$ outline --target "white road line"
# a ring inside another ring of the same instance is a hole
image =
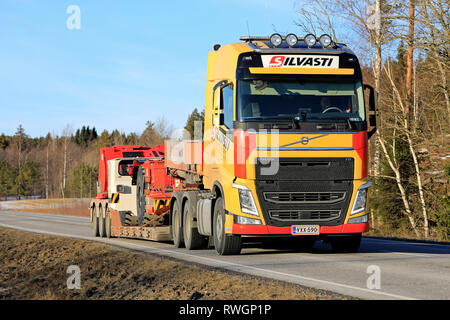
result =
[[[0,226],[19,230],[50,235],[66,237],[70,237],[116,245],[123,247],[133,246],[139,248],[171,255],[176,254],[183,256],[187,256],[198,260],[198,259],[216,263],[219,262],[227,265],[244,269],[249,269],[260,272],[277,275],[285,277],[294,278],[343,288],[360,291],[368,293],[397,299],[408,300],[417,300],[416,298],[408,297],[389,293],[377,290],[372,290],[334,282],[291,274],[245,265],[200,256],[194,255],[184,252],[180,252],[140,245],[128,242],[113,241],[109,241],[106,239],[58,233],[28,228],[18,227],[6,224],[0,223]]]

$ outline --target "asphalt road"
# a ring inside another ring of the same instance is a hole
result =
[[[336,254],[332,252],[330,246],[317,241],[312,253],[297,252],[281,248],[266,249],[254,244],[245,246],[240,256],[218,256],[213,249],[194,251],[174,248],[170,243],[160,243],[142,240],[92,238],[88,218],[57,215],[38,214],[17,212],[0,212],[0,227],[12,228],[24,231],[89,240],[93,240],[129,249],[162,255],[195,263],[228,270],[290,282],[319,289],[327,290],[363,299],[450,299],[450,245],[429,243],[421,243],[368,238],[363,238],[360,251],[352,254]]]

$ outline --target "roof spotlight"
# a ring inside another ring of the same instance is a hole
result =
[[[270,41],[273,46],[276,47],[280,46],[282,42],[282,36],[280,34],[276,33],[274,34],[272,34],[270,38]]]
[[[317,40],[315,36],[316,35],[310,34],[309,34],[305,36],[304,41],[305,43],[309,48],[314,46],[317,42]]]
[[[293,47],[297,44],[298,40],[297,36],[296,35],[291,33],[292,34],[288,34],[285,39],[286,39],[286,41],[289,46],[289,47]]]
[[[330,36],[327,34],[323,34],[319,39],[320,44],[325,48],[331,45],[332,44],[332,40]]]

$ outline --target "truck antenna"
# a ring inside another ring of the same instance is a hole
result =
[[[250,38],[250,32],[248,20],[246,20],[247,29],[249,38]]]

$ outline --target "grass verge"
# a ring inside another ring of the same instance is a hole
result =
[[[253,277],[246,277],[188,265],[158,257],[129,252],[88,241],[41,235],[0,228],[0,299],[50,300],[73,299],[110,299],[114,300],[131,299],[170,300],[249,300],[303,300],[346,299],[347,297],[336,294],[282,282]],[[67,289],[67,280],[71,275],[66,272],[71,265],[77,265],[81,271],[81,289]]]

